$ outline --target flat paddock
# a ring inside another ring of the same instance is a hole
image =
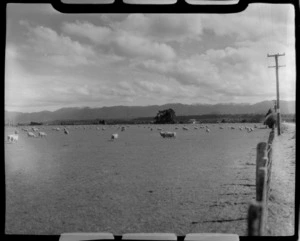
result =
[[[52,130],[53,126],[45,126],[42,131],[47,133],[46,138],[28,138],[26,132],[19,130],[19,142],[5,146],[6,198],[6,233],[23,234],[59,234],[65,232],[110,232],[116,235],[131,232],[173,232],[179,235],[196,232],[214,232],[235,233],[246,236],[247,226],[247,212],[249,201],[255,198],[255,176],[256,144],[268,138],[269,129],[255,129],[250,133],[237,127],[242,124],[208,124],[210,130],[208,134],[204,128],[194,129],[194,125],[188,125],[188,131],[182,129],[182,125],[131,125],[124,132],[116,126],[105,126],[105,130],[96,126],[77,127],[70,125],[68,135],[64,135],[63,128],[59,131]],[[162,127],[164,131],[173,131],[177,133],[176,138],[161,138],[157,127]],[[110,141],[112,133],[119,133],[119,138],[114,141]],[[13,132],[16,128],[6,127],[6,135]],[[254,124],[243,123],[242,125],[254,126]],[[235,129],[227,128],[234,125]],[[225,129],[220,129],[220,125]]]

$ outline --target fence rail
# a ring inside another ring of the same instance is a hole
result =
[[[268,213],[268,208],[267,208],[270,191],[271,170],[272,166],[272,146],[274,138],[274,130],[273,128],[269,135],[268,142],[262,142],[258,143],[257,147],[256,168],[256,200],[250,203],[248,211],[248,236],[261,236],[265,234],[266,230],[267,218]]]

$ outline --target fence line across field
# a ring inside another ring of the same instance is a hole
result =
[[[261,142],[257,144],[256,170],[256,200],[251,202],[249,206],[248,213],[248,236],[261,236],[265,234],[266,225],[267,221],[268,209],[268,202],[270,191],[271,170],[272,166],[272,146],[274,138],[274,130],[273,128],[269,135],[268,142]]]

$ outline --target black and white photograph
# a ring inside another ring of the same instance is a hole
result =
[[[296,129],[296,59],[295,6],[290,4],[250,3],[244,11],[232,13],[62,13],[49,4],[7,3],[6,8],[4,127],[5,181],[5,234],[28,235],[62,235],[86,233],[101,233],[105,235],[128,235],[127,240],[138,234],[169,240],[178,236],[190,237],[185,240],[204,240],[205,235],[221,235],[219,240],[238,240],[238,236],[291,236],[295,235]],[[232,235],[232,239],[224,239],[223,235]]]

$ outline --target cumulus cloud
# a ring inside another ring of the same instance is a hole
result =
[[[286,37],[287,29],[293,27],[293,7],[289,5],[259,4],[251,4],[245,11],[237,14],[225,15],[215,14],[217,15],[202,15],[202,20],[204,28],[213,31],[218,36],[234,36],[236,41],[243,41],[248,40],[253,41],[257,41],[263,38],[269,38],[281,42],[286,42]]]
[[[176,55],[174,50],[169,46],[167,44],[155,42],[152,42],[147,39],[123,33],[118,36],[114,42],[114,51],[122,55],[133,57],[137,56],[140,57],[145,57],[157,59],[162,60],[169,60],[175,58]]]
[[[169,62],[164,63],[151,60],[142,62],[136,63],[136,66],[145,70],[154,72],[159,73],[167,77],[171,77],[179,83],[183,85],[191,85],[195,87],[206,87],[210,86],[213,79],[217,71],[216,67],[207,61],[204,60],[198,56],[193,56],[192,58],[184,59],[179,59],[175,61]]]
[[[107,51],[122,56],[133,58],[152,58],[156,59],[165,60],[173,59],[176,55],[174,49],[170,46],[164,43],[153,41],[145,37],[138,35],[119,29],[112,29],[107,27],[101,26],[97,26],[93,24],[86,22],[80,22],[78,21],[74,23],[64,23],[62,28],[64,32],[74,35],[88,38],[95,44]]]
[[[152,60],[136,63],[136,67],[152,72],[158,73],[167,77],[173,77],[179,84],[190,86],[201,89],[202,93],[211,89],[215,96],[228,96],[242,98],[257,97],[274,98],[274,93],[276,93],[275,84],[273,76],[269,71],[266,53],[266,47],[264,42],[250,42],[241,46],[233,47],[229,47],[222,49],[208,49],[205,53],[192,55],[187,58],[170,62],[162,63]],[[291,94],[291,89],[295,88],[295,63],[290,60],[290,72],[287,73],[288,77],[282,78],[283,85],[281,89],[282,96],[294,96],[293,91]],[[269,47],[283,50],[283,46],[279,43],[275,43]]]
[[[202,23],[200,15],[190,14],[183,15],[179,17],[175,14],[151,14],[147,15],[143,14],[130,14],[127,18],[120,22],[112,24],[113,28],[117,29],[121,29],[129,32],[132,34],[138,34],[157,41],[181,41],[185,40],[189,38],[195,38],[200,39],[203,29]]]
[[[163,104],[171,102],[178,102],[178,99],[186,101],[186,99],[196,96],[196,92],[195,88],[188,86],[183,86],[178,83],[175,79],[169,77],[165,77],[160,75],[152,75],[150,79],[146,78],[142,80],[137,78],[130,81],[123,81],[117,84],[114,89],[118,95],[121,95],[125,97],[130,97],[132,103],[139,103],[139,105],[144,105],[150,102],[152,104]]]
[[[14,19],[9,19],[10,24],[6,52],[6,101],[12,106],[36,106],[35,103],[43,103],[45,107],[77,105],[96,106],[125,104],[134,105],[164,104],[170,102],[192,103],[201,102],[216,103],[224,101],[229,102],[256,102],[268,99],[275,99],[276,89],[274,70],[267,67],[274,64],[274,59],[266,57],[268,53],[287,53],[278,60],[286,68],[280,68],[280,92],[282,99],[295,99],[295,59],[293,15],[289,8],[275,7],[269,8],[262,4],[252,5],[244,13],[223,15],[171,14],[108,14],[95,17],[83,16],[61,17],[53,24],[42,24],[25,18],[16,28]]]
[[[20,24],[26,27],[28,31],[27,34],[27,40],[29,44],[26,46],[29,48],[39,57],[43,60],[53,64],[70,66],[83,65],[88,64],[92,64],[95,57],[95,54],[91,46],[86,45],[82,44],[77,41],[73,41],[70,37],[58,34],[57,32],[50,28],[42,26],[31,26],[28,22],[24,21],[20,21]]]
[[[64,32],[75,35],[85,37],[98,44],[107,44],[112,36],[112,31],[110,28],[103,26],[96,26],[90,23],[85,21],[85,22],[76,21],[74,22],[65,22],[62,24],[62,28]]]

